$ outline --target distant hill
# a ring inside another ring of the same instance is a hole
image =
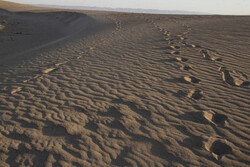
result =
[[[46,5],[38,4],[34,5],[33,3],[33,6],[46,7],[58,8],[67,9],[84,10],[90,10],[107,11],[111,11],[124,12],[139,13],[143,13],[160,14],[178,14],[195,15],[205,15],[209,13],[205,13],[189,11],[171,10],[166,10],[148,9],[139,9],[121,8],[112,8],[96,7],[78,6],[69,6],[51,5]]]

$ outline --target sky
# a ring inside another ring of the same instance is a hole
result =
[[[47,4],[52,5],[75,6],[81,6],[100,7],[123,8],[132,8],[134,9],[138,8],[143,9],[150,9],[171,10],[175,10],[190,11],[206,13],[215,14],[239,15],[250,15],[250,0],[7,0],[13,2],[29,4]]]

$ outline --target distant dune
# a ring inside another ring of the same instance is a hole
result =
[[[12,2],[11,2],[0,0],[1,6],[2,9],[6,9],[10,11],[22,11],[26,10],[24,11],[31,10],[38,10],[43,8],[41,7],[40,7],[29,5],[20,4]]]
[[[34,6],[43,7],[49,7],[56,8],[67,9],[84,10],[88,10],[105,11],[109,11],[122,12],[139,13],[157,14],[178,14],[195,15],[202,15],[206,14],[207,15],[209,13],[196,12],[192,11],[188,11],[172,10],[166,10],[148,9],[140,9],[122,8],[107,8],[97,7],[79,6],[68,6],[50,5],[46,5],[38,4]]]
[[[30,6],[0,1],[0,167],[14,167],[21,166],[48,167],[61,166],[66,167],[79,166],[168,166],[172,167],[201,166],[217,167],[221,166],[248,167],[250,163],[250,79],[250,47],[250,17],[236,16],[169,15],[64,9]]]

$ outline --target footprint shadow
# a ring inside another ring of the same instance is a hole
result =
[[[188,98],[196,100],[199,100],[203,98],[203,93],[202,91],[197,89],[193,89],[193,90],[186,91],[182,90],[179,90],[179,91],[175,93],[174,91],[173,95],[176,97],[181,98]]]
[[[209,51],[205,50],[200,50],[201,55],[202,53],[203,58],[207,60],[214,61],[222,62],[222,58],[218,57],[216,53],[213,53]]]
[[[195,77],[191,76],[186,76],[182,78],[183,80],[183,82],[192,83],[200,83],[201,81],[201,80]]]
[[[203,111],[202,114],[203,118],[207,120],[209,122],[215,125],[222,126],[224,126],[226,122],[228,119],[228,117],[226,115],[217,113],[212,111]]]
[[[176,77],[169,79],[165,79],[165,81],[175,83],[181,83],[186,84],[199,83],[202,81],[194,77],[186,77],[174,78]]]
[[[214,158],[218,160],[219,160],[224,156],[233,152],[232,148],[229,144],[227,140],[223,139],[210,137],[207,141],[204,142],[204,146],[207,151],[211,152]]]
[[[216,126],[224,126],[228,118],[226,115],[220,114],[210,111],[204,111],[200,112],[188,112],[179,116],[180,118],[180,119],[194,122],[198,123],[207,124],[211,124],[211,123]]]
[[[183,65],[185,66],[181,66],[180,69],[183,70],[188,71],[192,69],[192,67],[188,65]]]
[[[214,153],[215,154],[220,157],[226,154],[228,154],[232,152],[232,148],[228,145],[225,143],[220,141],[220,140],[216,140],[218,141],[213,142],[212,146],[210,147],[210,151]]]
[[[247,75],[241,72],[236,70],[231,70],[233,71],[227,70],[227,68],[225,67],[221,67],[218,69],[221,73],[222,71],[222,77],[223,81],[232,86],[245,87],[249,87],[250,83],[250,81],[248,81],[248,79]]]
[[[173,62],[186,62],[190,59],[184,58],[177,57],[177,58],[161,59],[160,62],[168,62],[172,63]]]

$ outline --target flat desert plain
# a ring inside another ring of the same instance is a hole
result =
[[[67,10],[42,8],[0,1],[0,167],[32,166],[36,167],[107,166],[135,166],[176,167],[197,166],[210,167],[225,166],[246,167],[250,165],[250,35],[250,16],[238,16],[163,15]]]

